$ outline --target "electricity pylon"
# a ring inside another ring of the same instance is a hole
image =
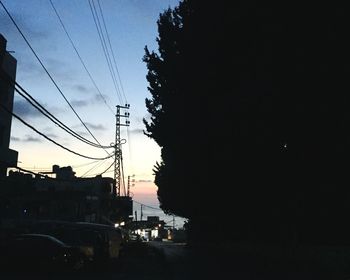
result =
[[[117,108],[116,113],[116,125],[115,146],[115,150],[114,173],[114,183],[115,181],[114,194],[117,196],[126,196],[125,183],[124,178],[123,165],[122,148],[122,144],[126,143],[126,139],[121,139],[120,134],[120,127],[123,126],[130,126],[130,122],[126,119],[128,119],[130,114],[127,112],[123,113],[125,114],[120,114],[120,109],[126,109],[126,110],[130,108],[130,104],[125,104],[125,106],[117,105],[116,108]],[[120,122],[121,118],[126,118],[125,123]],[[123,190],[123,193],[120,191]]]

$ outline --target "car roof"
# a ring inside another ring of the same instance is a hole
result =
[[[58,239],[50,235],[44,234],[29,233],[27,234],[20,234],[16,236],[16,238],[19,237],[31,237],[39,239],[41,238],[44,239],[48,239],[55,242],[60,244],[64,246],[68,246],[65,243]]]
[[[115,229],[114,228],[116,227],[110,226],[112,225],[102,224],[95,223],[83,222],[76,222],[77,225],[89,227],[96,228]]]

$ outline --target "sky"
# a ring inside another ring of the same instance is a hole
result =
[[[151,50],[157,50],[157,21],[161,12],[170,7],[175,7],[180,0],[93,0],[51,0],[84,64],[80,60],[61,24],[49,0],[1,0],[61,91],[85,124],[102,145],[109,145],[115,141],[115,105],[130,104],[130,127],[121,127],[121,137],[128,141],[122,146],[125,178],[130,175],[136,181],[131,188],[135,209],[140,216],[140,202],[151,207],[143,207],[143,216],[158,215],[165,220],[173,219],[158,210],[159,204],[156,193],[157,187],[153,184],[154,177],[152,169],[156,161],[160,161],[160,149],[154,141],[143,134],[143,118],[149,118],[145,105],[145,98],[152,97],[147,89],[148,84],[146,78],[147,71],[146,64],[142,61],[145,45]],[[17,74],[16,81],[51,113],[69,127],[91,141],[94,141],[48,76],[2,7],[0,5],[0,32],[7,40],[7,48],[17,60]],[[18,166],[37,172],[51,170],[54,164],[61,166],[72,166],[77,176],[91,177],[104,171],[111,164],[113,160],[97,161],[83,158],[64,150],[48,141],[25,126],[17,120],[13,118],[10,148],[19,151]],[[42,115],[20,96],[15,94],[14,112],[41,132],[68,148],[79,153],[93,157],[107,157],[106,151],[85,144],[77,140],[62,130]],[[102,27],[104,18],[110,40],[103,32],[107,45],[111,44],[116,64],[109,49],[117,83],[115,87],[104,53],[91,10],[94,4]],[[184,219],[176,217],[176,226],[182,226]],[[109,171],[102,176],[113,177],[113,168]],[[93,79],[91,80],[84,65]],[[101,15],[98,3],[103,13]]]

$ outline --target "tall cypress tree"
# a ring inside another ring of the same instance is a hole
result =
[[[146,47],[144,59],[148,68],[147,77],[152,98],[146,100],[146,105],[151,116],[151,120],[144,120],[147,135],[154,139],[162,149],[162,162],[155,166],[155,180],[158,187],[158,195],[163,211],[189,218],[198,228],[214,220],[213,233],[224,232],[227,226],[233,227],[237,239],[257,239],[275,241],[290,240],[297,231],[303,236],[320,234],[323,221],[339,220],[348,207],[344,200],[349,192],[341,188],[348,181],[342,161],[349,155],[347,126],[350,114],[346,106],[349,99],[341,87],[347,87],[345,82],[347,54],[344,33],[347,26],[344,13],[338,8],[318,6],[317,13],[313,12],[315,7],[300,6],[290,7],[282,3],[265,3],[261,6],[253,1],[236,1],[233,8],[223,1],[208,2],[184,0],[173,10],[169,9],[160,15],[158,22],[158,52],[150,52]]]

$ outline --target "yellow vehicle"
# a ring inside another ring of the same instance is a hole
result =
[[[108,260],[115,260],[119,258],[120,252],[123,246],[123,240],[121,230],[112,226],[102,224],[82,222],[47,221],[37,222],[32,228],[30,232],[50,234],[66,242],[80,247],[83,252],[93,261],[97,261],[98,262]]]
[[[95,240],[95,253],[98,254],[102,258],[114,259],[118,259],[123,245],[123,239],[122,234],[120,229],[112,226],[102,224],[79,222],[75,224],[86,233],[89,232],[90,234],[95,236],[95,238],[90,238]]]

